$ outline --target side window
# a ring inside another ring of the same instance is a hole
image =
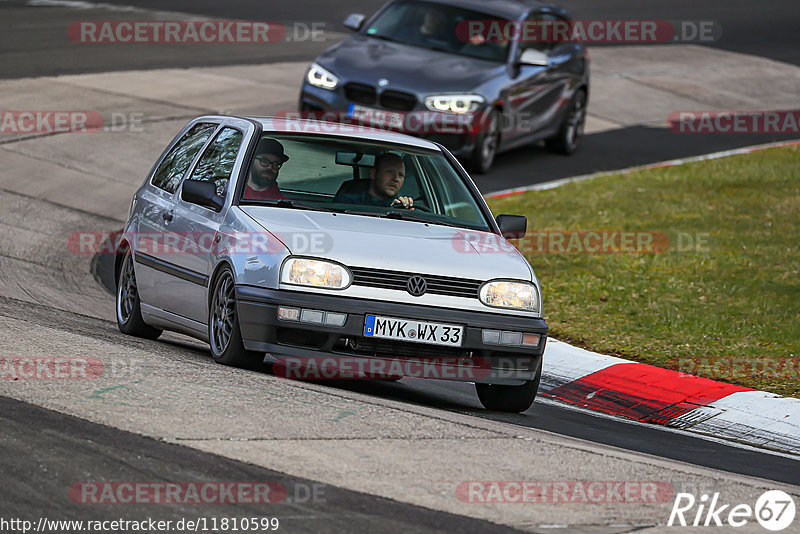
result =
[[[155,172],[151,181],[153,185],[171,193],[175,192],[184,174],[198,152],[216,128],[217,124],[207,123],[198,123],[186,133],[164,158]]]
[[[219,196],[225,197],[228,183],[243,139],[243,133],[236,129],[228,127],[222,129],[202,155],[190,178],[194,180],[210,181],[214,182]]]
[[[526,19],[525,24],[528,25],[527,32],[524,31],[520,34],[529,38],[521,38],[517,54],[520,56],[526,49],[534,49],[545,53],[553,48],[567,35],[569,27],[569,23],[564,19],[548,13],[534,13]]]
[[[430,186],[441,205],[444,215],[469,223],[485,225],[485,221],[482,213],[478,211],[477,206],[468,189],[451,177],[453,170],[443,158],[426,158]],[[433,212],[440,212],[436,208]]]

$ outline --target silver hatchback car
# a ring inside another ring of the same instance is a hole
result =
[[[518,412],[529,408],[537,393],[547,332],[538,280],[526,259],[506,240],[525,236],[526,217],[492,214],[470,177],[443,146],[415,137],[350,125],[290,119],[205,116],[191,121],[170,143],[135,194],[116,255],[116,317],[122,333],[156,339],[164,330],[178,331],[208,342],[216,362],[242,366],[261,361],[271,362],[274,373],[294,379],[429,378],[474,382],[482,405],[491,410]]]

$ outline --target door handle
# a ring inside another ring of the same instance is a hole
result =
[[[168,222],[172,221],[173,217],[173,215],[172,211],[166,211],[162,213],[162,218],[167,222]]]

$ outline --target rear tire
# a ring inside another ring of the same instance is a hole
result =
[[[136,281],[132,252],[127,250],[121,264],[117,279],[116,302],[116,313],[118,328],[123,334],[150,339],[156,339],[164,332],[145,323],[141,314],[141,302]]]
[[[518,386],[499,385],[476,383],[475,385],[477,394],[481,403],[487,410],[516,413],[520,413],[526,411],[533,403],[537,394],[542,372],[541,359],[539,365],[535,378],[525,382],[525,384]]]
[[[552,151],[567,155],[571,155],[579,148],[583,135],[586,116],[587,93],[583,90],[579,90],[570,101],[567,113],[561,126],[557,134],[545,141],[546,147]]]
[[[239,323],[235,297],[235,287],[232,272],[228,267],[223,267],[216,278],[213,287],[213,291],[209,309],[209,342],[214,360],[218,363],[231,366],[248,367],[259,362],[259,353],[246,350],[243,344]]]

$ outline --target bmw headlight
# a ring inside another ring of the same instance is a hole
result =
[[[281,273],[281,283],[333,289],[343,289],[349,286],[352,280],[351,274],[347,268],[339,264],[326,261],[306,258],[289,258],[283,265]]]
[[[312,85],[331,90],[337,87],[339,80],[334,74],[314,62],[309,68],[307,74],[307,81]]]
[[[477,110],[486,100],[481,96],[473,94],[452,94],[448,95],[435,95],[425,98],[425,104],[428,109],[433,111],[459,113],[464,113]]]
[[[481,301],[488,306],[540,312],[541,308],[541,304],[538,289],[535,285],[526,282],[506,281],[498,280],[485,283],[480,289],[479,296]]]

